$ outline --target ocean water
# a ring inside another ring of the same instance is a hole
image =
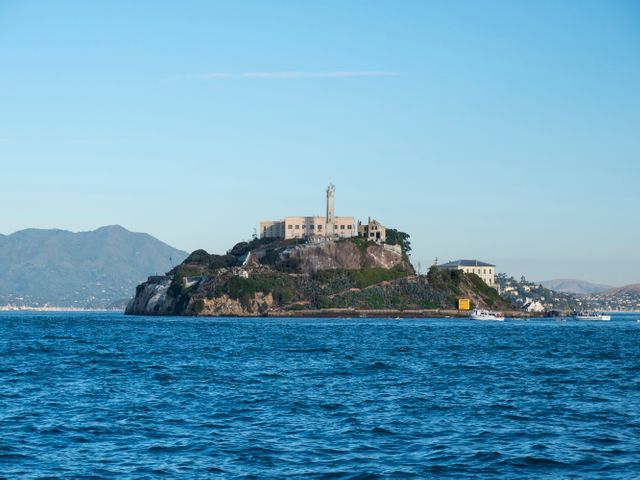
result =
[[[0,478],[444,478],[640,478],[640,330],[639,315],[617,316],[610,322],[536,320],[498,323],[451,319],[245,319],[144,318],[102,313],[0,313]]]

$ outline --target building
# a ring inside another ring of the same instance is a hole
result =
[[[373,241],[380,243],[384,243],[386,240],[386,228],[381,223],[376,220],[372,220],[369,217],[367,225],[358,222],[358,236],[362,237],[368,240]]]
[[[335,187],[330,184],[327,190],[326,209],[326,216],[288,216],[281,220],[260,222],[260,238],[275,238],[288,239],[318,237],[327,238],[344,238],[353,237],[357,235],[355,220],[353,216],[334,216],[334,203]]]
[[[477,275],[488,285],[495,288],[496,287],[495,274],[495,265],[475,260],[457,260],[436,266],[439,268],[460,270],[466,273],[472,273]]]

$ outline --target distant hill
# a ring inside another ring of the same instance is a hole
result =
[[[608,290],[603,293],[604,296],[617,296],[627,294],[640,295],[640,284],[633,284],[627,285],[622,287],[614,288]]]
[[[553,280],[543,281],[539,283],[544,287],[551,290],[561,292],[579,294],[588,294],[604,292],[611,289],[611,286],[596,284],[585,281],[572,279],[555,279]]]
[[[186,258],[188,253],[174,248],[147,234],[131,232],[120,226],[106,226],[93,231],[75,233],[63,230],[26,229],[9,235],[0,235],[0,305],[51,306],[68,306],[92,308],[101,308],[123,304],[123,300],[134,296],[136,286],[150,275],[166,272]]]
[[[615,310],[640,311],[640,284],[634,284],[608,290],[604,292],[597,293],[584,297],[588,301],[596,303],[601,310]]]

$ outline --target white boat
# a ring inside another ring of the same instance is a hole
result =
[[[584,311],[580,312],[576,312],[574,315],[575,320],[582,320],[603,321],[607,321],[611,320],[611,316],[601,312]]]
[[[469,317],[474,320],[479,320],[500,321],[504,321],[504,315],[499,312],[495,312],[487,310],[479,309],[474,309]]]

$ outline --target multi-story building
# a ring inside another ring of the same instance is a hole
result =
[[[315,236],[330,237],[327,226],[326,218],[319,216],[312,216],[308,217],[300,216],[287,216],[283,220],[275,221],[264,221],[260,223],[261,238],[281,238],[285,239],[304,238]],[[354,217],[342,216],[344,217],[334,217],[333,232],[333,236],[340,238],[351,237],[356,236],[355,222]]]
[[[358,236],[374,242],[383,243],[386,241],[386,228],[381,223],[376,220],[372,220],[369,217],[367,225],[358,222]]]
[[[288,239],[313,237],[336,238],[342,238],[353,237],[357,235],[357,231],[354,217],[350,216],[334,216],[334,199],[335,187],[330,184],[327,190],[327,212],[325,217],[319,216],[288,216],[281,220],[273,221],[264,221],[260,223],[260,234],[261,238],[277,238]]]
[[[495,274],[495,270],[496,266],[494,265],[476,260],[457,260],[436,266],[439,268],[461,270],[465,273],[472,273],[477,275],[488,285],[495,288],[496,287]]]

